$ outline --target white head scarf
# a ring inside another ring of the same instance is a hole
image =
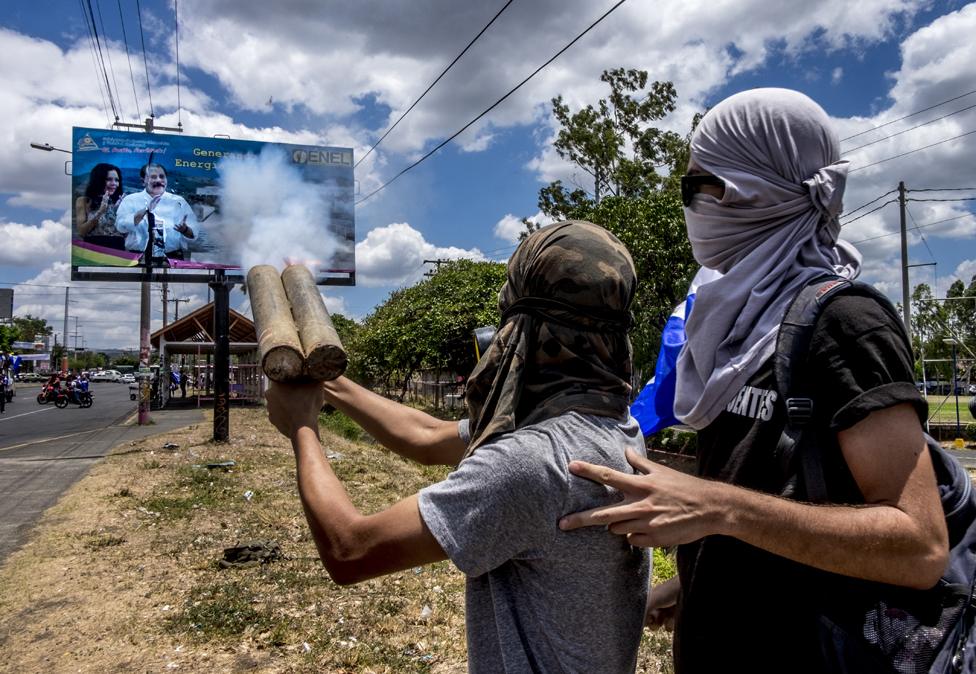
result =
[[[701,169],[722,178],[726,186],[722,200],[699,192],[685,210],[686,224],[695,259],[704,266],[722,272],[722,278],[700,287],[686,328],[688,340],[678,359],[675,414],[682,422],[698,430],[708,425],[724,410],[728,402],[773,354],[777,331],[790,301],[802,287],[818,276],[832,272],[853,279],[860,272],[860,253],[849,243],[837,240],[848,162],[839,160],[839,143],[824,110],[804,94],[786,89],[767,88],[746,91],[725,99],[703,117],[691,140],[691,161]]]

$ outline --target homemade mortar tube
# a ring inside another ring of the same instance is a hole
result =
[[[250,269],[247,275],[247,288],[256,329],[262,369],[269,378],[275,381],[287,381],[301,378],[304,372],[304,360],[301,341],[294,323],[288,298],[276,268],[269,265],[259,265]]]
[[[347,355],[332,322],[312,274],[305,266],[296,264],[287,266],[280,276],[287,297],[291,305],[292,316],[300,338],[304,355],[305,365],[304,373],[307,378],[318,380],[332,380],[343,374],[347,366]]]

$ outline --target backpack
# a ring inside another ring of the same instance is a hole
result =
[[[820,641],[825,660],[834,671],[855,674],[874,672],[950,674],[976,671],[976,491],[965,468],[928,434],[924,434],[935,470],[949,535],[949,563],[939,583],[929,591],[915,591],[863,581],[865,587],[874,588],[869,602],[855,606],[847,593],[838,600],[838,610],[820,615]],[[799,497],[810,502],[827,502],[827,494],[820,454],[809,425],[814,415],[815,403],[806,386],[805,363],[817,318],[827,303],[842,293],[872,297],[892,316],[907,343],[908,337],[897,311],[886,297],[869,285],[833,276],[818,278],[806,286],[792,302],[779,329],[774,357],[774,372],[778,393],[787,410],[787,423],[777,451],[788,479],[783,496]]]

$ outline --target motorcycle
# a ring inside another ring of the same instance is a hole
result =
[[[77,390],[63,391],[59,391],[54,401],[56,407],[60,409],[66,408],[69,403],[77,404],[82,408],[90,408],[93,404],[93,395],[90,391],[84,390]]]
[[[42,386],[42,391],[38,394],[36,399],[39,404],[43,405],[49,402],[55,401],[60,389],[50,385],[46,384]]]

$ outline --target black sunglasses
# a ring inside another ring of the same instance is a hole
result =
[[[693,175],[683,175],[680,180],[681,194],[684,206],[690,206],[694,194],[699,193],[701,185],[712,185],[724,187],[724,181],[717,176],[705,174],[697,174]]]

